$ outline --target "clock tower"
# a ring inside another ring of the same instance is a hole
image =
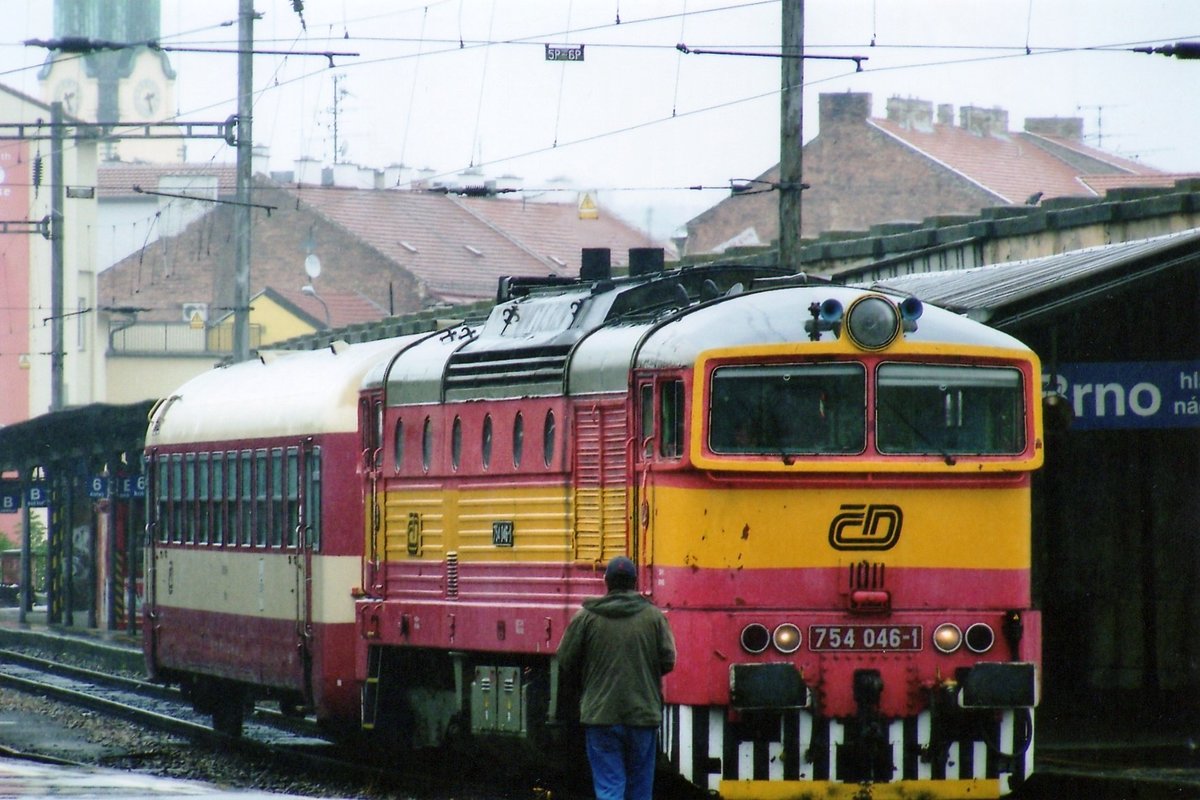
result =
[[[160,122],[175,116],[175,74],[165,53],[148,47],[145,43],[158,41],[160,33],[160,0],[54,0],[54,38],[81,37],[111,42],[129,43],[128,47],[79,55],[51,51],[39,74],[46,102],[61,101],[64,114],[85,121],[115,125],[144,122]],[[173,163],[183,161],[184,145],[180,139],[131,139],[101,142],[100,158],[110,160]]]

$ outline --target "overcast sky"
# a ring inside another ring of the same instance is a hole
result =
[[[254,140],[270,147],[272,170],[288,170],[299,155],[333,161],[334,75],[341,76],[337,137],[342,159],[377,168],[400,162],[449,176],[474,165],[489,176],[518,175],[528,187],[553,188],[565,177],[573,189],[591,189],[633,222],[663,235],[726,196],[730,179],[754,177],[778,162],[780,60],[774,56],[683,54],[675,46],[777,55],[780,47],[782,3],[747,0],[365,0],[304,0],[303,27],[289,0],[257,0],[256,46],[294,55],[259,55],[254,61]],[[1200,1],[1186,0],[805,0],[805,41],[807,55],[866,57],[860,73],[849,60],[805,61],[805,140],[817,135],[817,100],[820,92],[871,92],[875,116],[882,116],[887,98],[896,95],[950,104],[1006,108],[1014,131],[1030,116],[1082,116],[1088,143],[1169,171],[1200,172],[1200,62],[1129,52],[1129,48],[1200,39]],[[236,110],[236,55],[171,52],[180,120],[223,120]],[[0,82],[40,98],[36,73],[47,52],[20,43],[53,35],[50,0],[3,0],[6,20],[0,35]],[[168,47],[235,48],[237,0],[162,0],[161,42]],[[545,44],[584,45],[583,62],[546,62]],[[233,149],[194,143],[188,160],[234,161]],[[329,60],[305,52],[359,53]]]

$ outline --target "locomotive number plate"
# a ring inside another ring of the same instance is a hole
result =
[[[922,649],[922,627],[918,625],[814,625],[809,628],[808,643],[811,651],[918,651]]]

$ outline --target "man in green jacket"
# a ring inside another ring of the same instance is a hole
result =
[[[576,681],[581,688],[580,719],[585,728],[586,745],[597,800],[650,800],[653,788],[658,729],[662,718],[661,677],[673,669],[676,656],[674,639],[664,614],[637,591],[637,568],[629,558],[619,555],[610,561],[605,571],[606,595],[587,599],[566,630],[558,648],[558,663],[566,679]]]

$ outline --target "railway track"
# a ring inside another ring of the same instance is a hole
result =
[[[109,674],[0,648],[0,686],[38,696],[183,739],[200,748],[228,753],[274,767],[292,776],[306,776],[310,782],[341,787],[358,787],[367,796],[436,799],[469,797],[473,800],[494,800],[498,798],[546,798],[552,795],[535,781],[523,781],[506,770],[491,772],[479,763],[460,765],[437,759],[402,759],[400,765],[381,769],[380,764],[396,764],[395,750],[383,754],[376,748],[339,745],[319,737],[315,723],[259,707],[247,718],[241,738],[233,739],[212,729],[208,715],[196,713],[178,690],[132,678]],[[557,788],[552,793],[555,800],[577,800],[575,793]]]
[[[230,739],[214,731],[204,715],[196,713],[178,690],[136,679],[101,672],[8,650],[0,650],[0,685],[39,695],[115,717],[163,732],[214,745],[228,743]],[[239,740],[239,746],[270,749],[281,747],[312,750],[334,745],[318,737],[315,724],[274,714],[264,709],[256,709],[254,716],[247,722],[245,741]]]

